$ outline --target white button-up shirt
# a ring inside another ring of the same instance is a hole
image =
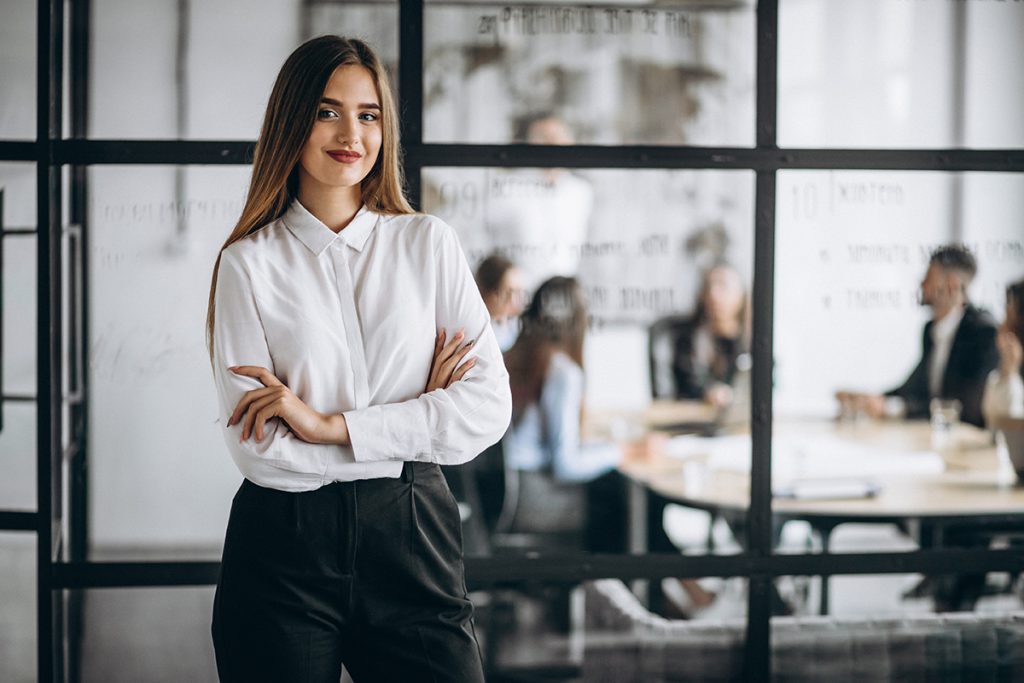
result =
[[[214,371],[225,441],[241,474],[259,485],[287,491],[313,490],[329,482],[400,476],[403,460],[455,464],[470,460],[502,436],[510,422],[511,400],[508,377],[486,310],[453,229],[438,218],[422,214],[382,216],[363,207],[343,230],[335,234],[296,200],[282,217],[231,245],[222,252],[215,298]],[[229,371],[235,365],[265,366],[314,411],[345,414],[352,446],[308,443],[298,438],[281,419],[270,420],[260,443],[252,436],[240,443],[241,423],[226,428],[228,417],[246,392],[263,386],[258,380]],[[423,394],[432,361],[436,331],[444,328],[449,341],[460,327],[476,344],[466,357],[478,359],[465,376],[450,387]]]
[[[959,308],[949,312],[946,316],[932,325],[931,334],[933,345],[928,367],[929,375],[929,392],[932,397],[941,396],[944,375],[955,336],[964,315],[964,307]]]

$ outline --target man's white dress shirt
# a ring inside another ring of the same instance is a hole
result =
[[[934,323],[930,331],[933,342],[933,346],[929,361],[929,394],[933,397],[941,395],[943,379],[954,339],[964,314],[964,307],[959,307]]]
[[[511,418],[509,379],[486,310],[453,229],[438,218],[423,214],[382,216],[363,207],[346,227],[335,234],[295,199],[283,216],[222,251],[216,290],[213,356],[221,423],[232,458],[244,476],[259,485],[287,491],[313,490],[334,481],[400,476],[404,460],[456,465],[469,460],[502,437]],[[265,366],[311,408],[326,414],[345,414],[352,446],[305,443],[280,419],[269,420],[261,443],[252,435],[240,444],[241,423],[225,428],[229,415],[246,392],[263,386],[258,380],[230,372],[229,367],[240,365]],[[465,328],[465,340],[477,340],[466,359],[476,357],[476,365],[452,387],[423,394],[433,356],[435,333],[444,328],[450,341],[459,328]]]

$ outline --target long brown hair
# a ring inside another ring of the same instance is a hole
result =
[[[294,50],[282,66],[271,92],[254,156],[252,174],[246,201],[239,219],[219,252],[213,268],[208,306],[206,338],[212,364],[216,287],[222,252],[225,248],[282,216],[298,193],[298,165],[303,148],[311,132],[326,84],[337,67],[348,65],[360,65],[369,70],[374,80],[381,107],[382,145],[376,162],[360,186],[362,201],[370,211],[387,214],[415,213],[404,196],[397,111],[386,70],[372,49],[363,41],[331,35],[311,39]]]
[[[587,322],[587,313],[582,289],[574,278],[555,276],[541,284],[521,318],[521,332],[515,343],[504,356],[510,377],[513,411],[512,421],[516,424],[528,405],[539,400],[552,356],[559,350],[565,353],[583,368],[583,345]]]
[[[698,293],[694,317],[698,325],[702,325],[708,322],[710,318],[707,308],[706,300],[711,286],[711,274],[717,270],[730,270],[742,284],[742,279],[737,268],[727,261],[717,261],[705,270],[702,275],[700,289]],[[750,319],[751,312],[749,304],[750,300],[746,287],[743,287],[741,308],[737,313],[737,324],[740,331],[739,341],[743,349],[749,348],[749,340],[751,324]]]

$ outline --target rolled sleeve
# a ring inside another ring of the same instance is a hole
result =
[[[440,232],[434,255],[436,271],[436,292],[435,313],[437,329],[447,329],[449,338],[460,328],[465,328],[466,340],[475,339],[476,343],[464,360],[475,358],[477,363],[457,382],[445,389],[438,389],[407,401],[373,406],[344,412],[356,462],[387,460],[410,460],[450,464],[460,464],[469,460],[500,439],[507,429],[511,416],[511,395],[508,375],[486,309],[454,231],[438,219],[433,227]]]

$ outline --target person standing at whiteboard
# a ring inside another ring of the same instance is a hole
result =
[[[487,229],[492,241],[491,248],[514,262],[522,273],[523,285],[530,294],[543,282],[553,276],[572,277],[578,275],[589,229],[594,202],[594,192],[589,182],[567,169],[552,168],[548,169],[506,169],[490,174],[487,190]],[[550,111],[527,118],[520,125],[522,130],[516,137],[531,145],[571,145],[576,142],[572,130],[563,118]]]
[[[466,462],[503,436],[512,412],[508,378],[487,312],[452,228],[435,217],[414,212],[403,196],[396,111],[385,69],[365,42],[324,35],[301,44],[286,60],[273,87],[254,157],[251,183],[242,215],[218,256],[211,285],[207,333],[226,444],[244,479],[232,503],[211,625],[219,674],[223,681],[339,681],[343,664],[355,681],[483,681],[483,673],[464,578],[459,513],[438,466]]]
[[[881,417],[891,412],[901,413],[909,418],[928,417],[930,398],[957,399],[961,405],[960,420],[979,426],[983,426],[982,401],[987,376],[998,364],[995,323],[989,314],[970,303],[967,290],[977,272],[975,256],[963,245],[947,245],[933,250],[920,290],[920,303],[932,309],[932,319],[924,327],[921,359],[906,381],[883,395],[864,394],[844,391],[836,392],[841,404],[862,406],[867,414],[873,417]],[[902,405],[895,411],[888,409],[886,397],[896,397]]]

